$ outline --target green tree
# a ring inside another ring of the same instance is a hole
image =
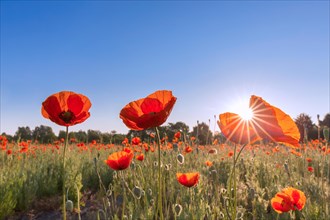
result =
[[[60,130],[58,135],[58,139],[63,139],[61,138],[65,139],[66,137],[66,132],[64,130]]]
[[[27,126],[25,127],[18,127],[18,129],[15,134],[14,136],[14,140],[17,141],[24,141],[31,140],[32,138],[32,133],[31,129]]]
[[[181,122],[172,123],[168,123],[167,128],[167,135],[169,140],[172,140],[174,138],[174,134],[179,131],[180,131],[182,135],[185,134],[185,135],[189,133],[189,126],[185,124],[186,123],[179,121]]]
[[[194,127],[193,126],[193,130],[191,134],[191,135],[196,137],[199,142],[199,144],[204,145],[212,143],[212,134],[210,130],[208,125],[206,123],[202,122],[203,123],[198,123],[198,125]]]
[[[51,143],[56,140],[56,136],[53,131],[51,127],[42,125],[38,126],[40,127],[36,126],[32,133],[33,139],[38,141],[40,143]]]
[[[75,132],[75,136],[77,141],[80,142],[86,143],[87,141],[87,133],[84,131],[80,130],[77,132]]]
[[[328,126],[326,127],[330,128],[330,113],[327,113],[324,117],[324,118],[321,122],[320,120],[320,125],[323,126]]]
[[[303,141],[304,139],[308,138],[308,134],[312,134],[311,133],[313,129],[313,123],[310,116],[308,114],[302,113],[300,114],[299,114],[295,120],[295,122],[299,130],[300,134],[300,141]],[[306,136],[307,134],[307,137]]]
[[[90,143],[91,142],[94,140],[96,140],[98,142],[102,142],[102,133],[100,131],[96,130],[88,130],[87,133],[88,142]]]

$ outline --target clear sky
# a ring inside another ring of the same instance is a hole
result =
[[[14,134],[18,126],[28,126],[32,129],[40,124],[51,126],[56,134],[63,128],[42,117],[40,112],[42,103],[49,95],[64,90],[70,90],[88,96],[92,102],[91,117],[82,124],[74,126],[70,130],[81,130],[93,129],[108,132],[115,130],[119,133],[126,133],[128,130],[119,118],[119,112],[128,102],[144,97],[157,90],[167,89],[173,91],[177,101],[167,122],[183,121],[189,125],[191,130],[198,120],[205,123],[211,118],[211,131],[215,125],[214,116],[224,112],[237,110],[239,102],[248,106],[249,97],[254,94],[262,97],[271,104],[278,107],[294,118],[301,113],[309,114],[315,123],[317,113],[323,118],[329,111],[329,1],[199,1],[157,1],[126,2],[92,1],[1,1],[1,132]]]

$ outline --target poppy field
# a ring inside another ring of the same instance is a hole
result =
[[[66,137],[49,144],[42,144],[32,141],[8,142],[5,136],[0,136],[0,219],[199,219],[225,219],[229,220],[248,219],[330,219],[330,167],[329,128],[323,128],[324,139],[299,142],[300,134],[296,125],[289,115],[257,96],[251,96],[250,107],[253,113],[252,118],[246,119],[235,113],[220,113],[217,122],[224,139],[215,139],[208,145],[200,145],[198,137],[190,136],[186,132],[177,130],[172,141],[158,129],[175,109],[176,98],[171,91],[161,90],[135,101],[130,102],[120,111],[119,116],[128,128],[135,131],[152,130],[148,139],[143,140],[138,136],[127,136],[121,144],[101,143],[97,142],[83,143],[70,140],[68,135],[70,127],[83,122],[91,117],[89,112],[92,102],[86,96],[72,92],[64,91],[51,95],[42,103],[41,113],[45,118],[66,129]]]

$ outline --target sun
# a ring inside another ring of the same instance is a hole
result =
[[[253,112],[251,108],[245,107],[243,108],[242,108],[237,112],[242,119],[247,121],[252,119],[253,117]]]
[[[230,112],[234,112],[240,116],[244,121],[248,121],[253,119],[254,116],[253,111],[250,107],[249,109],[249,101],[248,97],[244,98],[243,97],[239,97],[239,98],[235,100],[235,102],[230,105],[230,110],[233,110]]]

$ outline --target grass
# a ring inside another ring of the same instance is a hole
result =
[[[263,144],[252,146],[246,146],[236,164],[236,190],[237,198],[236,219],[324,219],[329,216],[330,202],[329,154],[325,143],[309,142],[300,152],[301,156],[291,153],[289,147],[272,144]],[[84,199],[87,193],[92,193],[98,205],[96,209],[87,215],[92,219],[157,219],[158,187],[158,155],[157,150],[152,152],[136,146],[130,146],[136,150],[135,156],[140,154],[141,149],[145,156],[144,161],[133,160],[129,168],[118,172],[109,168],[104,162],[111,153],[122,149],[124,146],[118,146],[99,144],[93,144],[78,146],[72,143],[68,148],[66,160],[66,186],[68,198],[73,204],[72,212],[67,210],[71,216],[78,216],[79,208],[84,208],[89,200]],[[192,145],[193,151],[189,153],[184,153],[185,145],[180,143],[178,147],[162,149],[161,154],[161,174],[162,212],[165,219],[234,219],[230,217],[231,210],[228,206],[229,198],[234,197],[229,193],[234,193],[228,186],[231,171],[233,163],[233,156],[229,156],[229,152],[235,149],[230,143],[196,147]],[[8,144],[7,149],[12,149],[12,154],[8,155],[5,150],[1,151],[0,184],[0,219],[6,219],[18,212],[30,210],[36,202],[54,198],[60,198],[62,187],[62,144],[55,145],[42,145],[30,143],[27,152],[20,152],[22,147],[17,144]],[[306,204],[302,211],[278,214],[271,208],[270,201],[278,191],[289,186],[296,188],[304,192],[307,199]],[[201,176],[198,185],[192,188],[187,188],[179,184],[176,179],[176,172],[199,172]],[[179,163],[177,157],[180,153],[184,155],[184,164]],[[208,159],[214,164],[209,168],[205,163]],[[216,149],[217,153],[209,154],[212,148]],[[307,166],[313,167],[313,172],[308,171]],[[60,201],[56,208],[61,210]],[[307,162],[306,158],[311,158],[312,162]],[[324,153],[322,147],[326,148]],[[78,197],[80,202],[78,208]]]

